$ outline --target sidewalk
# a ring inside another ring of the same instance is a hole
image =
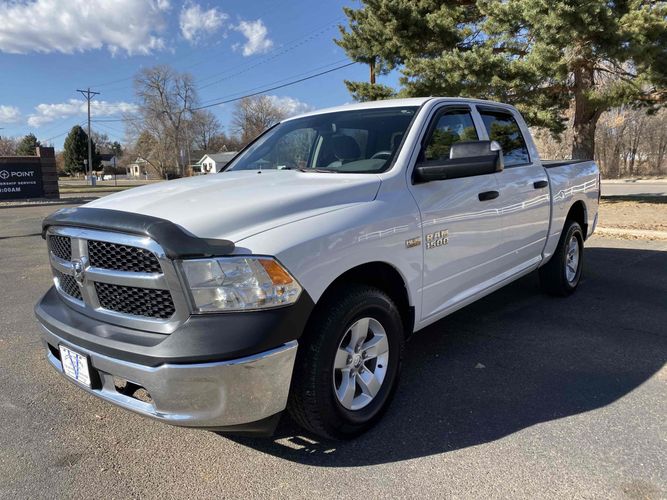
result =
[[[667,184],[667,178],[662,177],[660,178],[655,178],[651,179],[647,178],[639,178],[617,179],[602,179],[602,184],[629,184],[627,183],[636,184]]]

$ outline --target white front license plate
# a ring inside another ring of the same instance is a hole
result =
[[[87,357],[72,350],[62,345],[59,346],[59,347],[63,370],[66,375],[81,384],[90,388],[91,384],[89,367]]]

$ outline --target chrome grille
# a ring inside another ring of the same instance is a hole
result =
[[[170,318],[175,312],[174,304],[168,290],[163,290],[149,289],[125,286],[96,282],[95,289],[101,306],[106,309],[130,315],[143,316],[166,319]]]
[[[81,228],[59,227],[50,227],[47,234],[50,260],[57,289],[63,299],[75,309],[106,322],[143,330],[169,334],[189,316],[189,308],[173,261],[167,258],[160,246],[150,238]]]
[[[83,300],[80,288],[73,276],[62,273],[60,271],[54,270],[54,276],[55,276],[57,285],[60,291],[78,300]]]
[[[48,241],[51,252],[58,257],[65,260],[71,260],[72,256],[71,247],[71,240],[69,237],[53,235],[54,236],[50,236]]]
[[[135,272],[140,272],[157,273],[161,272],[161,268],[157,258],[152,252],[141,248],[107,242],[103,241],[88,240],[88,252],[91,266],[107,269]]]

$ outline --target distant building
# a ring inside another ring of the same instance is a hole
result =
[[[129,177],[138,178],[144,178],[154,170],[147,161],[140,157],[137,157],[134,162],[127,165],[128,175]]]
[[[99,170],[104,170],[105,167],[115,167],[118,163],[118,158],[112,153],[108,154],[99,154],[98,156],[100,160],[100,166]]]
[[[188,164],[188,168],[192,175],[198,175],[201,173],[200,170],[199,160],[205,155],[213,154],[217,152],[216,150],[208,150],[200,149],[202,150],[196,149],[198,150],[191,150],[190,155],[190,163]]]
[[[231,152],[209,153],[202,156],[200,160],[193,164],[193,172],[195,175],[202,174],[216,173],[221,171],[238,153],[236,150]]]

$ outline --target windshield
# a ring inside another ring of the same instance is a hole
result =
[[[388,107],[379,109],[366,109],[322,114],[286,121],[269,130],[233,161],[225,171],[276,169],[295,169],[317,172],[364,173],[380,173],[389,168],[412,119],[418,107]]]

